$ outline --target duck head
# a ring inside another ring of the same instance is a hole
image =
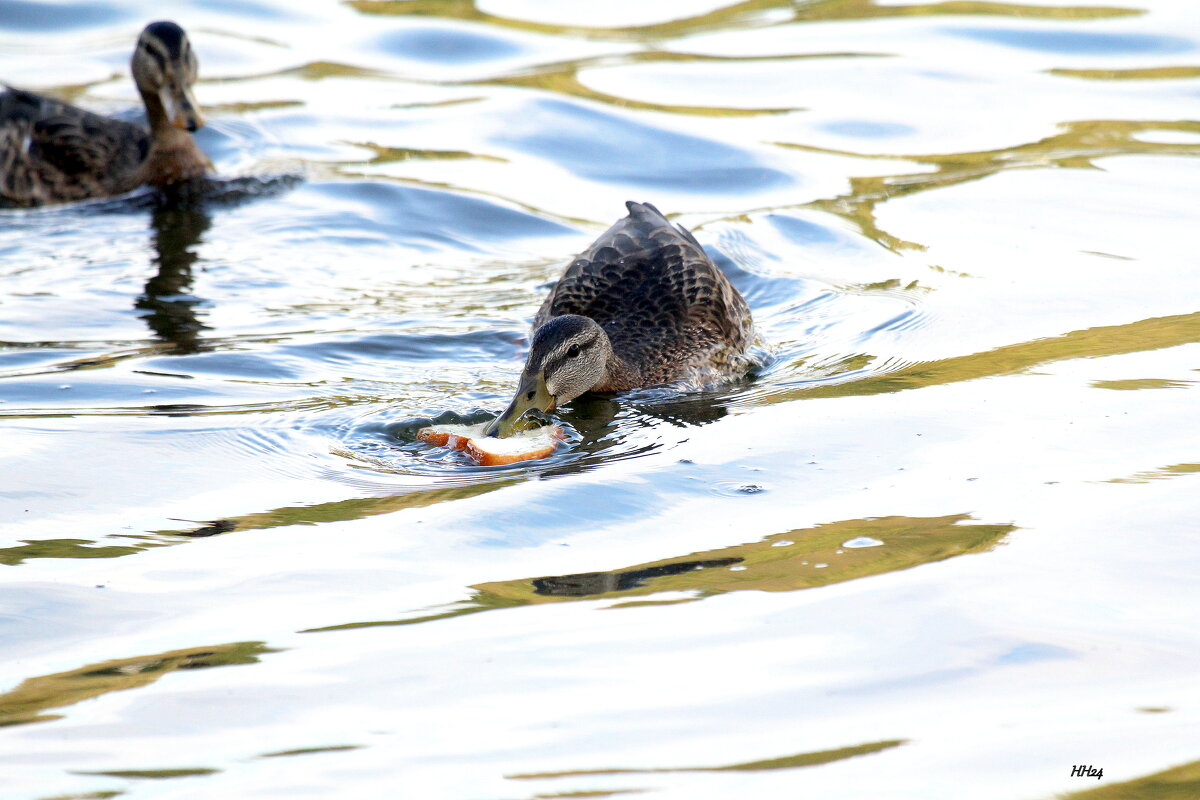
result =
[[[576,315],[563,315],[547,321],[534,332],[528,356],[514,398],[504,412],[489,424],[485,432],[491,436],[506,437],[514,432],[517,421],[529,410],[549,411],[576,398],[605,381],[613,354],[612,346],[605,331],[592,319]]]
[[[133,76],[145,103],[152,130],[167,126],[193,132],[203,126],[205,121],[192,92],[192,86],[197,78],[198,64],[185,32],[175,22],[159,21],[147,25],[140,36],[131,61]]]

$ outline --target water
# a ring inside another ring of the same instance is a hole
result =
[[[1200,732],[1194,576],[1200,566],[1195,418],[1200,332],[1195,242],[1200,121],[1195,12],[1184,0],[1128,5],[838,2],[544,4],[521,1],[301,3],[197,1],[172,9],[200,56],[199,98],[211,123],[197,135],[221,175],[205,197],[174,205],[147,196],[0,214],[0,560],[3,572],[0,755],[6,797],[335,797],[524,798],[567,796],[1033,798],[1137,781],[1103,796],[1194,796]],[[565,262],[622,214],[627,199],[651,201],[691,228],[750,301],[765,365],[747,380],[697,394],[659,388],[576,402],[554,414],[570,431],[570,447],[542,462],[486,469],[412,440],[428,419],[478,419],[503,407],[520,371],[528,322]],[[163,12],[152,3],[0,3],[0,76],[118,115],[137,115],[126,65],[136,31]],[[1104,768],[1102,779],[1071,777],[1077,763]]]

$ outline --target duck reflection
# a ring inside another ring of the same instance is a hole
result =
[[[535,594],[547,596],[585,596],[625,590],[640,587],[649,579],[681,574],[695,570],[729,566],[744,560],[739,557],[688,561],[624,571],[588,573],[538,578],[531,580]]]
[[[725,416],[730,412],[725,401],[729,394],[714,394],[676,396],[661,399],[627,398],[588,394],[576,399],[569,407],[558,412],[563,420],[580,434],[580,440],[570,446],[573,457],[561,462],[551,460],[538,472],[542,477],[551,478],[587,471],[610,461],[614,456],[629,457],[661,448],[663,437],[653,429],[663,422],[682,428],[705,425]]]
[[[135,308],[145,312],[142,316],[155,336],[172,345],[170,352],[177,354],[190,354],[202,350],[201,332],[209,328],[201,322],[196,309],[206,301],[189,294],[193,278],[192,268],[198,258],[196,247],[211,224],[211,217],[197,207],[173,203],[162,203],[154,208],[151,220],[157,273],[146,283],[144,293],[135,301]]]
[[[716,421],[729,414],[726,406],[716,395],[678,395],[673,393],[661,400],[629,400],[619,401],[611,396],[588,394],[574,401],[572,410],[564,413],[564,417],[582,434],[598,433],[611,426],[622,411],[634,410],[637,416],[647,420],[661,420],[681,427],[702,426]]]

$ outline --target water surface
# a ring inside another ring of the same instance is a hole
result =
[[[511,0],[301,3],[193,1],[173,9],[202,62],[197,94],[211,122],[197,137],[221,174],[204,196],[170,203],[147,193],[66,207],[0,211],[0,642],[0,760],[10,797],[353,797],[538,798],[563,796],[1037,798],[1095,789],[1094,797],[1164,797],[1193,781],[1200,740],[1196,616],[1200,274],[1196,269],[1200,48],[1190,4],[784,2],[548,4]],[[521,367],[529,321],[564,264],[621,215],[626,200],[651,201],[694,232],[752,305],[763,365],[745,380],[697,393],[663,387],[576,402],[555,414],[571,444],[545,461],[486,469],[412,439],[427,420],[477,419],[504,406]],[[0,78],[131,119],[139,112],[126,64],[136,32],[162,8],[135,0],[84,5],[0,1]],[[1076,763],[1103,767],[1103,779],[1070,777]]]

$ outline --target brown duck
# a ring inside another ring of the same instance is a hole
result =
[[[145,104],[150,130],[128,122],[101,116],[53,99],[9,87],[0,97],[0,205],[32,206],[110,196],[123,193],[145,184],[166,187],[200,177],[212,167],[189,133],[205,124],[191,90],[197,76],[197,61],[183,29],[171,21],[151,22],[141,33],[131,63],[134,80]]]
[[[744,300],[687,229],[670,223],[654,205],[628,202],[629,215],[617,222],[568,267],[535,316],[529,354],[513,401],[487,429],[489,435],[508,436],[521,416],[530,409],[550,410],[588,392],[613,392],[683,380],[699,383],[739,376],[750,366],[745,352],[753,336],[752,318]]]

